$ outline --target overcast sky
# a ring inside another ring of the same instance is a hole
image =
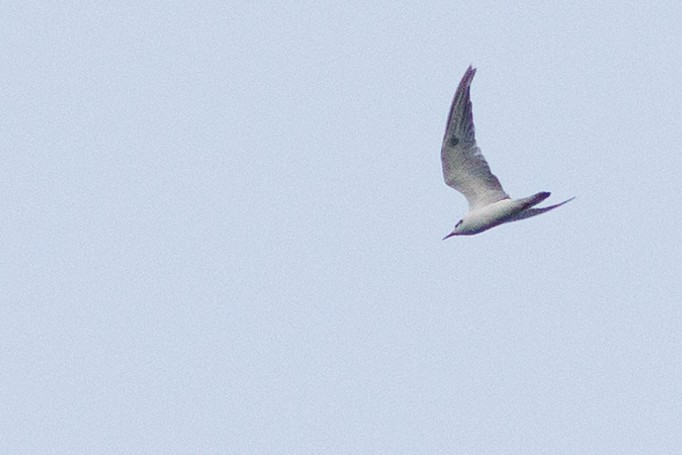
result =
[[[679,453],[682,447],[682,150],[682,7],[679,2],[525,2],[523,7],[501,2],[123,1],[115,2],[2,2],[0,19],[0,453],[306,454],[530,454]],[[494,172],[513,198],[551,190],[550,204],[576,195],[576,201],[540,217],[505,225],[476,236],[440,241],[468,209],[464,197],[443,184],[439,148],[452,95],[468,64],[479,68],[471,88],[478,141]]]

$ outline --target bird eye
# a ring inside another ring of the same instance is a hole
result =
[[[459,220],[455,226],[455,228],[459,227],[462,223],[463,221],[464,220],[460,220],[460,222]]]

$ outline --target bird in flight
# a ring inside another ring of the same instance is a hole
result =
[[[441,151],[441,156],[444,179],[447,185],[462,193],[468,201],[469,211],[455,226],[452,232],[442,240],[459,235],[474,235],[504,223],[515,221],[535,216],[556,208],[574,199],[574,197],[557,204],[541,208],[532,208],[550,196],[550,192],[540,192],[525,198],[513,199],[504,191],[498,179],[492,172],[476,143],[470,94],[470,85],[477,70],[469,66],[459,84],[450,109]]]

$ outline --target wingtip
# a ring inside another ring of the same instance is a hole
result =
[[[461,92],[469,88],[476,73],[476,69],[470,64],[462,77],[458,86],[457,92]]]
[[[474,68],[472,64],[470,64],[467,69],[464,75],[469,77],[469,79],[473,78],[477,70],[478,69]]]

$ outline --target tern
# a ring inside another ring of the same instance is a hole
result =
[[[441,151],[441,156],[444,179],[446,184],[463,194],[468,201],[469,211],[462,219],[457,222],[452,232],[445,236],[443,240],[453,236],[478,234],[501,224],[528,218],[547,212],[561,206],[575,198],[571,198],[560,203],[541,208],[532,208],[550,196],[551,192],[542,192],[520,199],[512,199],[503,189],[498,178],[494,175],[476,143],[471,101],[470,100],[470,88],[476,69],[469,66],[460,82],[453,99],[448,118]]]

